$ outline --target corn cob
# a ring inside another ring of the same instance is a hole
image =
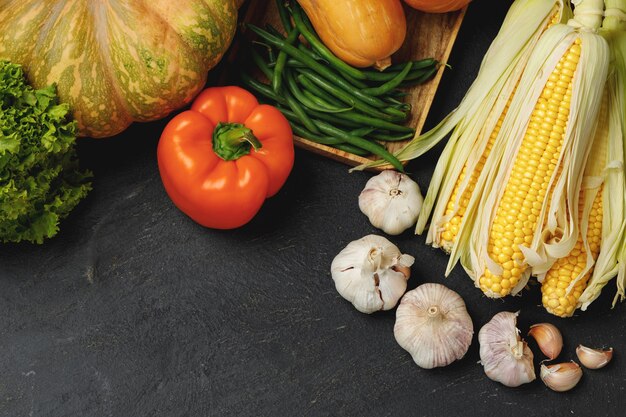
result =
[[[499,34],[492,44],[482,64],[477,78],[454,114],[462,116],[445,121],[434,129],[415,140],[415,145],[432,143],[433,138],[441,138],[453,128],[453,133],[437,165],[416,226],[416,233],[422,234],[432,211],[433,215],[426,242],[451,254],[446,273],[447,276],[463,253],[463,245],[456,244],[461,240],[457,238],[468,218],[471,225],[474,211],[473,206],[483,188],[484,178],[479,178],[485,167],[513,95],[530,54],[544,31],[549,27],[572,16],[568,2],[549,0],[517,0],[510,10]],[[502,44],[513,37],[524,42],[514,44],[518,48],[515,54],[502,52]],[[504,146],[499,146],[491,159],[496,162]],[[468,238],[470,234],[467,229],[463,235]]]
[[[597,258],[600,251],[600,247],[602,228],[602,190],[598,190],[589,214],[589,226],[587,230],[586,237],[589,247],[587,252],[582,237],[582,232],[573,249],[568,256],[558,259],[548,272],[541,287],[542,297],[542,303],[549,313],[562,317],[570,317],[577,307],[579,298],[586,287],[591,274],[589,270],[587,255],[590,255],[594,262]],[[582,215],[582,205],[578,207]]]
[[[602,1],[588,0],[575,10],[575,18],[567,25],[555,25],[544,34],[531,57],[520,82],[525,91],[515,95],[508,114],[505,118],[500,136],[509,138],[508,148],[502,157],[497,172],[493,172],[480,202],[481,209],[476,218],[477,237],[472,239],[468,260],[461,262],[470,262],[465,268],[486,295],[497,298],[520,291],[526,283],[534,266],[540,269],[554,262],[554,253],[562,257],[573,249],[578,237],[578,204],[583,168],[590,145],[595,119],[600,103],[608,65],[608,48],[602,38],[587,30],[579,30],[574,26],[584,26],[590,15],[576,16],[577,12],[587,11],[585,5],[602,9]],[[544,225],[562,224],[567,218],[559,242],[545,242],[543,233]]]
[[[533,243],[534,234],[552,177],[561,158],[561,152],[570,111],[573,77],[579,62],[581,49],[581,39],[577,39],[563,56],[550,76],[534,109],[529,125],[512,169],[512,173],[496,213],[488,243],[488,254],[504,269],[498,276],[487,269],[479,282],[482,290],[487,293],[491,292],[497,296],[506,296],[520,281],[525,271],[524,256],[520,248],[521,244],[529,246]]]
[[[490,154],[510,105],[511,99],[517,88],[517,83],[501,113],[500,114],[495,106],[492,112],[500,115],[495,126],[491,132],[484,150],[480,147],[477,149],[482,150],[479,160],[474,166],[467,162],[464,165],[446,205],[444,219],[447,219],[441,228],[441,231],[437,230],[439,234],[439,238],[434,240],[435,246],[438,246],[448,253],[450,253],[457,237],[472,195],[475,189],[480,175]],[[552,16],[544,26],[542,31],[559,22],[562,17],[562,8],[555,4]],[[427,218],[429,214],[425,213],[422,218]],[[466,178],[469,172],[470,177]],[[494,117],[493,113],[490,117]]]
[[[579,200],[579,236],[573,249],[567,256],[557,259],[540,281],[543,281],[541,288],[543,306],[552,314],[562,317],[570,317],[578,306],[578,302],[591,276],[593,265],[597,260],[601,247],[603,219],[603,191],[602,176],[607,164],[607,153],[609,137],[608,124],[608,94],[606,91],[600,111],[593,146],[593,152],[589,155],[585,171],[585,176],[588,180],[584,185]]]

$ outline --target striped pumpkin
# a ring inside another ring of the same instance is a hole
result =
[[[235,0],[0,0],[0,59],[6,59],[23,66],[32,84],[37,88],[56,83],[60,99],[69,104],[78,123],[81,136],[102,137],[112,136],[124,130],[134,121],[149,121],[161,118],[189,102],[205,85],[208,70],[217,64],[232,41],[236,27],[237,12]]]

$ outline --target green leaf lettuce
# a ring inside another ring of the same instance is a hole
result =
[[[75,146],[77,123],[71,119],[68,104],[59,104],[54,85],[36,91],[28,85],[21,66],[0,60],[0,240],[4,242],[15,242],[26,241],[42,243],[45,238],[53,237],[59,231],[59,224],[91,189],[91,173],[79,169]]]

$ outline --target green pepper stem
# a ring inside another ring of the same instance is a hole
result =
[[[243,156],[249,154],[252,148],[256,151],[262,147],[262,144],[254,134],[252,130],[241,124],[235,123],[219,123],[216,127],[213,134],[213,150],[220,158],[226,161],[230,161],[238,159]]]

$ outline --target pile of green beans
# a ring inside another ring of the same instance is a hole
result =
[[[241,82],[268,102],[278,107],[290,122],[295,134],[309,140],[361,156],[373,154],[384,159],[397,169],[403,172],[403,166],[397,158],[378,142],[401,141],[413,138],[416,130],[402,124],[408,119],[411,110],[410,105],[400,100],[406,94],[401,89],[428,81],[436,72],[440,64],[431,58],[393,65],[382,71],[352,67],[334,55],[319,39],[306,15],[296,1],[276,0],[284,33],[269,25],[263,29],[251,24],[245,26],[258,36],[254,44],[262,46],[265,53],[261,54],[256,48],[251,47],[249,55],[255,65],[268,80],[268,84],[260,81],[244,71],[240,74]]]

